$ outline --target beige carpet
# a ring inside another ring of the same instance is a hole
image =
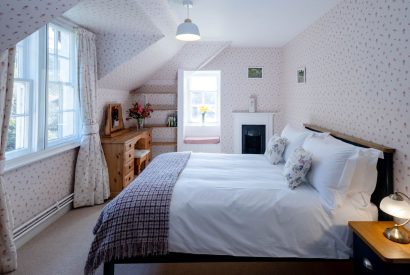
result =
[[[83,274],[83,269],[92,238],[92,229],[103,206],[92,207],[73,210],[65,215],[18,250],[18,271],[10,274],[14,275],[70,275]],[[117,265],[115,271],[116,275],[129,275],[133,274],[144,275],[194,275],[217,274],[226,275],[265,274],[337,274],[353,274],[353,263],[345,262],[330,263],[326,262],[272,262],[270,263],[215,263],[171,264]],[[97,270],[96,275],[102,275],[102,266]]]

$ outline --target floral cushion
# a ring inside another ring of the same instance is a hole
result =
[[[283,161],[283,156],[282,156],[286,146],[287,140],[286,138],[283,138],[277,135],[274,135],[269,141],[264,155],[265,155],[272,164],[277,164]]]
[[[298,147],[290,156],[284,167],[284,174],[290,188],[294,189],[301,184],[307,182],[306,176],[310,169],[312,164],[312,154],[301,147]]]

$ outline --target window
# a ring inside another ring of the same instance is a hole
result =
[[[31,153],[45,150],[60,145],[78,140],[79,125],[78,120],[79,109],[77,83],[76,44],[76,35],[72,29],[55,24],[49,24],[16,45],[16,51],[12,108],[8,132],[8,141],[6,151],[6,158],[10,159]]]
[[[220,120],[220,98],[220,71],[202,71],[200,72],[195,72],[187,77],[187,87],[188,103],[189,123],[197,124],[202,122],[202,115],[200,109],[202,106],[207,107],[208,111],[206,112],[206,116],[205,120],[206,124],[219,124]]]

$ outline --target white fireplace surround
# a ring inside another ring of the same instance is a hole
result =
[[[238,154],[242,154],[242,125],[265,125],[266,141],[266,145],[270,139],[273,135],[274,124],[274,117],[275,113],[269,112],[257,112],[253,113],[245,112],[233,112],[233,125],[234,149],[234,153]]]

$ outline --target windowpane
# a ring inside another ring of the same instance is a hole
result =
[[[54,50],[55,46],[55,30],[52,28],[48,28],[48,52],[52,54],[56,52]]]
[[[59,40],[57,41],[58,47],[58,54],[61,56],[69,58],[70,56],[71,39],[71,35],[69,32],[60,30],[58,33],[59,34],[57,38]]]
[[[76,40],[75,32],[55,24],[49,24],[20,42],[16,46],[15,70],[14,75],[14,86],[6,150],[8,159],[24,155],[31,152],[40,151],[52,146],[76,139],[79,127],[78,120],[78,93],[76,80],[77,68],[75,40]]]
[[[63,112],[62,130],[63,134],[62,132],[63,137],[71,136],[75,134],[74,129],[74,112]]]
[[[191,118],[192,122],[200,122],[201,120],[201,115],[199,111],[199,107],[197,106],[193,106],[191,109]]]
[[[217,77],[207,76],[191,76],[189,84],[189,90],[194,91],[217,91],[218,87]]]
[[[12,104],[8,130],[8,138],[6,148],[6,157],[9,158],[16,156],[22,152],[29,152],[31,149],[31,133],[33,118],[32,113],[33,95],[37,90],[39,79],[39,56],[39,32],[36,32],[31,35],[17,44],[16,49],[14,79]]]
[[[74,89],[72,86],[64,85],[63,88],[63,110],[70,110],[74,109],[75,105],[74,103],[75,101],[75,96]]]
[[[59,111],[60,111],[59,105],[60,91],[61,85],[58,83],[52,83],[50,82],[48,86],[48,112],[51,113],[55,113]]]
[[[48,132],[48,140],[50,141],[55,140],[59,137],[58,130],[58,113],[49,113],[48,116],[48,126],[47,124]]]
[[[198,92],[192,92],[191,95],[191,104],[201,104],[202,102],[202,93]]]
[[[10,152],[25,149],[27,149],[29,140],[28,139],[28,133],[27,131],[30,117],[28,116],[20,116],[16,117],[12,116],[10,119],[9,123],[8,134],[8,139],[7,143],[6,152]]]
[[[215,92],[205,92],[204,95],[204,104],[216,104],[217,98],[217,93]]]
[[[70,80],[70,62],[68,59],[59,57],[58,60],[59,64],[58,62],[59,67],[58,74],[59,78],[57,79],[61,82],[69,82]]]
[[[48,77],[49,81],[58,81],[58,76],[57,57],[54,55],[50,55],[49,53],[48,58]]]
[[[76,103],[78,96],[76,86],[76,60],[73,58],[77,55],[73,51],[75,48],[75,39],[74,34],[55,25],[49,24],[49,33],[54,33],[54,48],[49,48],[49,64],[48,69],[49,79],[47,95],[48,100],[47,113],[48,140],[50,145],[56,144],[65,138],[76,135],[78,126],[77,121],[78,113],[74,110],[78,107]]]

